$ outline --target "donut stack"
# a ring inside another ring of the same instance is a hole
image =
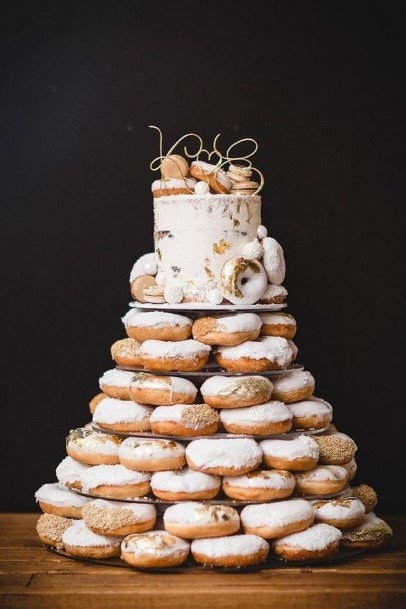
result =
[[[316,395],[314,376],[297,363],[296,320],[285,311],[285,263],[282,249],[260,222],[260,198],[250,170],[232,162],[228,172],[197,160],[190,164],[177,154],[163,158],[161,179],[153,183],[155,222],[155,252],[139,258],[131,271],[130,286],[135,301],[122,319],[126,337],[119,338],[110,348],[114,367],[104,372],[99,380],[100,391],[90,402],[91,423],[70,432],[65,443],[67,455],[56,468],[57,482],[42,485],[35,496],[43,513],[36,528],[44,544],[78,558],[109,559],[120,558],[135,568],[154,569],[201,564],[222,569],[272,564],[269,560],[308,561],[336,556],[342,547],[375,547],[383,544],[392,536],[389,526],[372,512],[378,502],[374,489],[365,485],[349,487],[356,472],[356,443],[332,425],[333,406]]]

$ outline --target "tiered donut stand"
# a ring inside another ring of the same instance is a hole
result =
[[[242,312],[264,313],[284,309],[287,304],[253,305],[240,306],[228,305],[183,304],[177,305],[156,305],[134,302],[129,305],[144,311],[166,311],[176,313],[184,313],[195,320],[202,316],[223,312]],[[258,441],[271,438],[288,439],[301,435],[313,435],[323,433],[327,428],[312,430],[296,430],[285,434],[268,436],[257,436],[239,435],[221,432],[211,435],[187,437],[183,436],[161,435],[151,432],[120,432],[104,429],[92,422],[93,429],[98,432],[115,436],[121,439],[132,436],[147,439],[169,439],[186,445],[193,440],[201,439],[249,437]],[[206,379],[215,375],[222,376],[248,376],[249,373],[228,372],[223,370],[213,362],[209,362],[205,368],[199,371],[192,372],[162,371],[153,370],[150,374],[179,376],[191,380],[199,388]],[[159,499],[153,495],[143,497],[123,499],[114,498],[115,501],[129,502],[150,503],[155,505],[158,515],[156,529],[162,529],[162,517],[165,510],[169,505],[180,502],[174,501],[166,501]],[[256,570],[306,563],[286,563],[270,553],[266,562],[255,566],[232,568],[214,568],[225,571]],[[268,503],[264,501],[248,501],[231,499],[220,492],[214,499],[202,501],[209,504],[233,506],[239,513],[245,505],[256,503]],[[214,567],[206,567],[198,564],[190,557],[182,566],[153,569],[160,572],[179,572],[209,570]],[[271,379],[277,376],[290,374],[294,370],[303,370],[301,364],[291,364],[287,369],[259,372],[254,373]],[[130,567],[127,563],[117,558],[111,559],[80,559],[87,561],[123,567]],[[345,549],[340,551],[340,555],[318,562],[325,562],[333,560],[340,560],[363,551],[359,549]],[[345,495],[345,490],[334,495],[312,496],[299,496],[305,499],[327,499]],[[144,368],[133,368],[117,366],[118,369],[141,373],[149,372]],[[97,499],[98,495],[73,489],[77,493]],[[70,558],[63,550],[52,548],[53,551]],[[109,498],[103,495],[104,499]]]

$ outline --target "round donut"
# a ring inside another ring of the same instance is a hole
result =
[[[84,558],[107,558],[120,556],[120,550],[121,538],[96,534],[87,527],[83,520],[79,520],[66,529],[62,536],[62,542],[65,550],[69,555]]]
[[[269,552],[269,545],[265,540],[255,535],[243,535],[245,534],[222,537],[194,540],[191,545],[191,551],[194,558],[198,563],[211,566],[232,567],[240,567],[258,564],[265,562]]]
[[[209,500],[213,498],[218,494],[221,485],[221,481],[219,477],[190,469],[187,467],[179,470],[155,472],[152,476],[151,481],[151,487],[155,496],[162,500],[169,501]]]
[[[151,428],[154,433],[165,435],[184,436],[192,436],[211,435],[217,431],[219,423],[219,415],[216,410],[205,404],[177,404],[177,405],[157,407],[153,412],[150,419]]]
[[[105,372],[99,380],[99,384],[102,391],[109,397],[126,400],[130,400],[130,386],[135,373],[116,369],[112,369]]]
[[[189,543],[180,538],[170,534],[167,531],[155,530],[149,532],[131,535],[125,538],[121,545],[121,557],[124,561],[137,568],[158,568],[178,566],[184,563],[188,556],[190,547]]]
[[[101,392],[97,394],[90,400],[89,405],[89,409],[91,414],[93,414],[96,407],[100,402],[108,396],[102,392]]]
[[[295,336],[297,328],[296,321],[293,316],[287,313],[279,312],[271,312],[269,313],[261,314],[262,327],[261,328],[261,335],[282,337],[291,340]]]
[[[188,176],[189,172],[189,165],[186,159],[181,156],[176,154],[172,154],[165,157],[162,161],[160,170],[161,168],[162,175],[164,179],[173,178],[183,179],[184,177]]]
[[[86,504],[82,511],[82,517],[87,527],[93,532],[101,535],[120,536],[143,532],[153,528],[156,521],[156,510],[154,505],[149,504],[111,501],[103,499],[96,499]]]
[[[276,285],[268,284],[266,289],[259,301],[262,304],[282,304],[285,300],[288,293],[284,286],[280,285]]]
[[[131,399],[141,404],[148,404],[156,406],[164,406],[176,404],[193,404],[197,394],[197,389],[193,383],[186,379],[178,377],[157,375],[144,373],[140,373],[135,376],[130,388]]]
[[[309,495],[327,495],[337,493],[344,489],[348,481],[348,475],[346,470],[342,466],[330,465],[318,466],[311,470],[296,474],[296,491],[302,494]]]
[[[259,405],[235,409],[225,409],[220,411],[220,420],[222,425],[227,432],[238,434],[265,435],[280,434],[285,433],[291,429],[292,425],[292,415],[288,408],[281,402],[275,401],[271,401]]]
[[[288,404],[296,402],[310,399],[313,394],[315,387],[315,380],[311,373],[307,371],[292,370],[289,373],[281,375],[273,379],[274,388],[273,393],[273,397]]]
[[[139,368],[142,367],[142,360],[139,354],[141,343],[133,338],[128,337],[117,341],[111,346],[111,354],[112,358],[118,366]]]
[[[140,312],[132,307],[122,319],[124,326],[129,337],[141,342],[148,340],[179,341],[189,339],[192,329],[192,320],[186,316],[162,311]]]
[[[83,472],[87,470],[91,466],[86,464],[81,463],[72,459],[69,455],[62,460],[56,468],[56,476],[59,482],[66,487],[74,489],[81,490],[81,476]]]
[[[113,464],[119,463],[118,451],[121,440],[114,436],[105,434],[100,432],[96,432],[90,429],[79,428],[71,431],[67,437],[66,444],[67,454],[75,460],[88,465]]]
[[[218,317],[202,317],[194,322],[192,329],[193,338],[209,345],[219,345],[234,346],[249,340],[255,340],[259,335],[262,323],[260,317],[253,313],[241,313]]]
[[[318,446],[314,439],[309,436],[301,435],[288,440],[275,439],[264,440],[259,443],[263,452],[263,461],[268,467],[292,471],[304,471],[312,469],[316,466],[319,456]]]
[[[216,351],[216,358],[218,365],[228,371],[235,372],[259,372],[269,370],[280,370],[286,368],[292,360],[292,351],[286,339],[279,337],[264,337],[257,341],[247,341],[237,346],[231,347],[219,347]]]
[[[186,177],[181,179],[179,178],[172,178],[156,180],[152,183],[151,188],[152,193],[154,198],[166,196],[170,196],[182,194],[190,194],[194,192],[194,187],[196,183],[195,179],[187,178]]]
[[[240,527],[240,519],[236,510],[231,507],[223,505],[210,505],[193,501],[191,502],[183,502],[172,505],[166,509],[163,517],[165,530],[172,534],[177,535],[189,539],[219,537],[236,533]]]
[[[379,518],[372,512],[365,515],[361,523],[354,529],[344,531],[341,542],[342,547],[357,548],[372,548],[379,547],[386,544],[391,539],[393,532],[391,528],[386,522]]]
[[[318,444],[319,450],[319,464],[336,465],[343,465],[353,460],[357,449],[356,443],[347,435],[338,432],[330,435],[315,436],[315,439]]]
[[[256,469],[261,462],[262,452],[259,446],[253,439],[245,438],[232,438],[228,439],[204,439],[194,440],[187,445],[186,452],[186,456],[187,462],[190,468],[207,473],[218,475],[233,476],[237,476]]]
[[[350,497],[330,500],[320,500],[312,501],[312,504],[316,511],[315,518],[316,522],[320,522],[331,525],[341,530],[351,529],[358,526],[363,520],[365,513],[365,508],[362,502],[358,499]]]
[[[327,402],[319,398],[313,397],[312,399],[300,401],[298,402],[289,404],[289,407],[293,415],[293,429],[321,429],[327,426],[332,419],[333,410],[331,405]]]
[[[144,367],[148,370],[171,371],[194,371],[201,370],[206,365],[211,350],[209,346],[194,340],[176,341],[178,342],[154,340],[147,340],[142,345],[140,351]]]
[[[222,481],[222,488],[224,493],[230,498],[239,500],[258,501],[271,501],[288,497],[292,495],[295,485],[295,477],[287,471],[279,470],[257,470],[241,476],[228,477],[224,477]]]
[[[72,519],[52,514],[45,513],[41,515],[36,524],[36,530],[40,539],[45,545],[53,547],[62,548],[62,536],[65,531],[72,523]]]
[[[291,499],[291,500],[268,503],[248,505],[243,508],[240,515],[242,528],[245,532],[257,535],[265,539],[274,539],[281,536],[304,530],[309,527],[313,523],[315,515],[315,510],[309,502],[302,499]]]
[[[281,285],[284,280],[286,272],[286,267],[283,250],[280,244],[272,237],[267,237],[262,240],[262,244],[264,249],[263,262],[264,267],[268,280],[272,284]]]
[[[252,406],[264,403],[270,400],[272,393],[273,385],[265,376],[254,376],[234,377],[212,376],[203,383],[200,389],[204,402],[210,406],[216,408],[238,408]]]
[[[130,400],[120,400],[113,398],[107,398],[100,403],[96,408],[93,415],[93,422],[102,428],[119,432],[136,432],[147,431],[151,429],[150,422],[150,417],[153,412],[152,408],[142,405]]]
[[[266,274],[263,267],[260,262],[252,258],[236,257],[227,261],[224,265],[221,272],[219,288],[224,297],[233,304],[254,304],[262,297],[267,287],[267,281]]]
[[[232,182],[228,177],[226,172],[221,168],[219,168],[212,164],[199,160],[192,162],[190,168],[190,175],[197,180],[208,182],[211,191],[218,194],[228,194],[232,186]]]
[[[81,518],[81,513],[83,506],[90,500],[86,497],[81,496],[58,483],[43,484],[35,493],[35,498],[43,512],[60,516],[76,519]]]
[[[357,469],[357,464],[355,460],[356,459],[353,459],[347,463],[340,464],[346,469],[348,476],[348,480],[349,482],[353,480],[355,476]]]
[[[146,496],[150,491],[150,476],[147,472],[132,471],[120,464],[116,465],[101,465],[92,467],[82,473],[81,478],[82,491],[91,495],[109,499],[131,499]]]
[[[377,494],[373,488],[365,484],[362,484],[358,486],[351,489],[351,495],[359,499],[364,505],[367,513],[373,511],[377,505],[378,501],[378,497]]]
[[[184,466],[186,462],[184,446],[172,440],[156,439],[147,439],[133,438],[129,437],[124,440],[120,446],[119,455],[121,464],[130,469],[142,471],[157,471],[178,469]]]
[[[304,531],[290,535],[285,536],[273,542],[273,550],[276,555],[286,560],[313,560],[331,557],[337,555],[339,551],[339,543],[342,535],[340,531],[334,527],[327,524],[320,523],[313,526]]]

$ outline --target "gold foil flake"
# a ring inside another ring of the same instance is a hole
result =
[[[268,384],[266,383],[266,379],[246,378],[241,378],[226,386],[218,392],[218,397],[232,397],[237,399],[254,395],[268,395],[269,391]]]
[[[205,264],[204,268],[207,276],[209,280],[213,281],[215,280],[215,276],[213,272],[210,267],[210,261],[208,257],[206,257],[205,260]],[[189,282],[194,284],[192,285],[196,285],[191,281]]]
[[[226,241],[222,238],[218,243],[214,243],[213,246],[213,252],[220,255],[224,254],[229,248],[230,250],[231,245],[230,243]]]
[[[162,254],[160,249],[158,247],[156,250],[156,255],[158,260],[161,261],[162,259]]]
[[[256,274],[260,272],[257,261],[238,257],[230,260],[223,267],[221,279],[221,290],[224,295],[232,295],[237,298],[241,298],[244,296],[238,286],[238,277],[248,269],[249,269]]]
[[[240,226],[240,223],[238,219],[234,219],[232,220],[233,224],[233,228],[236,229]]]

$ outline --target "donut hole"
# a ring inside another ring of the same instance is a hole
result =
[[[241,285],[245,285],[249,280],[247,277],[243,277],[241,280]]]

